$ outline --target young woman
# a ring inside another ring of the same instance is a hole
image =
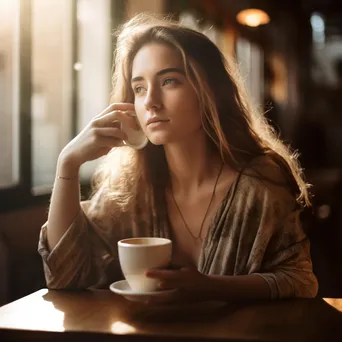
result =
[[[223,300],[257,298],[315,297],[318,286],[312,268],[308,240],[301,227],[299,215],[302,206],[309,203],[307,188],[295,157],[275,136],[263,117],[252,109],[241,86],[233,63],[228,63],[214,44],[202,34],[169,21],[143,14],[135,17],[124,25],[118,37],[111,105],[93,119],[85,129],[63,149],[60,155],[47,223],[42,228],[38,250],[43,258],[47,284],[51,288],[85,288],[111,282],[118,266],[117,240],[133,236],[151,236],[170,237],[173,242],[173,263],[183,266],[175,270],[149,270],[146,275],[160,280],[160,287],[179,287],[185,295],[200,299],[219,299]],[[94,193],[90,201],[80,202],[78,174],[81,164],[105,155],[105,159],[94,177]],[[134,127],[133,119],[127,114],[127,110],[136,112],[141,127],[149,141],[145,148],[138,150],[121,146],[126,134],[112,121],[119,120]]]

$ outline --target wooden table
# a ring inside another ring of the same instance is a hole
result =
[[[148,306],[131,302],[106,290],[71,291],[56,291],[43,289],[0,308],[0,341],[15,340],[32,340],[37,341],[62,339],[66,341],[72,340],[131,341],[213,341],[225,339],[229,341],[330,341],[342,341],[342,299],[326,299],[263,301],[258,302],[196,305]]]

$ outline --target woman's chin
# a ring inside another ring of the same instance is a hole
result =
[[[164,134],[152,134],[148,136],[148,140],[153,144],[156,145],[164,145],[169,143],[174,140],[170,138],[172,137],[171,136]]]

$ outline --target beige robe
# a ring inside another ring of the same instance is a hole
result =
[[[214,218],[202,246],[198,263],[198,270],[205,274],[228,275],[238,275],[256,274],[262,277],[269,285],[271,298],[304,297],[308,298],[316,296],[318,289],[317,280],[312,270],[309,241],[301,226],[299,217],[300,209],[288,187],[284,185],[285,180],[276,164],[269,165],[264,157],[258,159],[237,178],[227,193]],[[42,227],[38,249],[43,259],[46,280],[48,288],[85,288],[107,284],[122,278],[117,253],[117,240],[134,236],[149,236],[172,237],[167,222],[149,228],[139,224],[134,218],[130,218],[130,224],[123,224],[128,221],[109,215],[103,202],[100,190],[92,199],[81,203],[81,210],[55,248],[50,252],[47,247],[46,236],[47,223]],[[260,180],[260,174],[273,181]]]

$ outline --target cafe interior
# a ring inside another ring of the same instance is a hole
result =
[[[297,152],[307,181],[311,184],[312,206],[302,212],[302,224],[309,237],[314,270],[319,282],[319,297],[342,298],[342,18],[342,2],[338,0],[153,0],[0,0],[0,7],[0,211],[0,307],[46,287],[41,258],[37,251],[38,239],[41,227],[46,220],[55,175],[56,161],[61,150],[92,118],[108,105],[111,82],[112,57],[116,42],[113,31],[134,14],[146,11],[164,14],[172,14],[174,18],[189,27],[205,34],[219,47],[226,58],[236,60],[248,92],[253,102],[267,118],[284,142]],[[98,161],[82,165],[81,174],[82,200],[90,195],[90,180]]]

